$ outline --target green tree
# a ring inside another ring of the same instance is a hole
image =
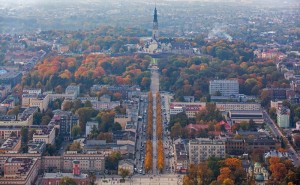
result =
[[[75,125],[72,127],[71,134],[72,136],[76,138],[77,137],[81,134],[81,127],[79,125]]]
[[[218,158],[214,157],[210,157],[207,161],[208,168],[212,170],[213,174],[212,179],[217,179],[218,175],[219,177],[220,171],[221,170],[219,170],[221,166],[220,165],[220,161],[222,161]]]
[[[223,117],[220,111],[216,108],[216,104],[212,103],[207,103],[206,108],[202,110],[198,111],[200,112],[196,114],[196,122],[200,122],[201,120],[204,121],[218,121],[218,122],[224,119],[223,118]]]
[[[91,120],[91,118],[96,116],[98,113],[98,111],[90,107],[82,107],[84,108],[79,108],[76,112],[76,113],[79,117],[79,124],[81,128],[81,131],[85,132],[85,126],[86,122]]]
[[[114,119],[115,113],[112,111],[102,111],[104,112],[100,112],[97,116],[96,119],[98,120],[99,124],[99,130],[103,132],[108,132],[110,130],[114,123]]]
[[[112,127],[111,129],[113,133],[114,132],[120,130],[122,130],[122,126],[119,124],[121,123],[115,122]]]
[[[86,102],[85,100],[84,107],[92,107],[93,106],[91,102],[88,100]]]
[[[96,138],[99,133],[98,128],[94,125],[92,128],[91,132],[89,136],[89,138],[94,139]]]
[[[28,139],[29,141],[33,139],[33,135],[36,133],[36,129],[31,129],[29,130]]]
[[[48,115],[44,115],[46,116],[43,116],[41,121],[41,125],[48,125],[51,120],[51,117]]]
[[[28,127],[22,127],[21,130],[21,148],[23,153],[27,153],[28,151],[28,145],[27,147],[29,132]]]
[[[76,181],[69,177],[66,176],[64,177],[60,180],[59,185],[76,185],[77,184]]]
[[[21,107],[19,106],[15,106],[15,107],[7,112],[8,115],[18,115],[19,112]]]
[[[112,170],[117,170],[118,164],[118,163],[122,158],[122,156],[120,152],[112,152],[111,155],[107,156],[105,159],[105,169]]]
[[[95,185],[96,180],[96,176],[95,173],[90,172],[88,176],[89,181],[88,184],[89,185]]]
[[[10,137],[17,137],[17,136],[16,132],[11,132]]]
[[[48,156],[52,156],[56,154],[56,150],[57,151],[55,146],[50,144],[47,144],[46,147],[45,151],[43,155]]]
[[[72,143],[73,144],[68,145],[67,150],[70,151],[76,151],[80,153],[82,150],[80,142],[76,141]]]
[[[113,136],[111,132],[100,132],[97,137],[98,140],[106,140],[107,144],[108,143],[112,142]]]
[[[35,114],[34,112],[33,119],[33,125],[40,125],[42,121],[43,114],[40,112],[36,112]]]
[[[240,127],[241,128],[245,131],[247,131],[249,128],[249,123],[246,121],[242,121],[239,123]]]
[[[119,169],[119,173],[124,181],[125,177],[127,177],[129,174],[130,173],[128,169],[125,169],[121,168]]]
[[[182,132],[181,134],[182,129],[181,125],[179,123],[175,123],[175,124],[171,129],[171,137],[174,138],[179,138],[182,136]]]
[[[189,122],[187,115],[183,112],[179,113],[174,116],[171,116],[170,125],[169,123],[169,127],[170,129],[173,125],[174,126],[175,123],[178,123],[182,126],[180,127],[185,127]]]

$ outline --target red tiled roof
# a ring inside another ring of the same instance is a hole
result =
[[[203,129],[207,129],[208,127],[208,125],[193,124],[190,124],[186,126],[186,128],[191,130],[191,129],[199,131],[199,130]]]

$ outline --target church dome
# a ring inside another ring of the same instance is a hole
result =
[[[255,177],[255,181],[264,181],[264,177],[262,173],[258,174],[256,174]]]
[[[257,161],[254,165],[255,168],[260,168],[261,166],[262,165],[258,162]]]

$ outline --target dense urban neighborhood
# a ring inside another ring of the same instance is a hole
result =
[[[300,3],[292,0],[284,2],[275,1],[271,6],[255,0],[246,0],[223,2],[196,1],[187,3],[166,1],[149,3],[130,1],[126,7],[124,2],[115,0],[102,7],[103,11],[93,17],[95,10],[91,4],[74,2],[70,7],[66,1],[60,5],[68,7],[64,12],[61,8],[50,10],[51,3],[37,5],[37,10],[27,11],[32,2],[3,3],[0,12],[0,56],[0,184],[19,185],[95,185],[117,184],[132,185],[139,184],[174,185],[300,185]],[[138,8],[134,12],[130,7],[144,6],[148,11]],[[100,26],[94,24],[96,18],[102,18]],[[40,20],[32,17],[34,13],[40,12]],[[54,17],[48,18],[50,11]],[[18,12],[25,16],[19,18]],[[57,20],[61,15],[62,23]],[[100,6],[100,0],[94,7]],[[78,7],[78,16],[74,11]]]

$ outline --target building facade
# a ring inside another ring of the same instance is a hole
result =
[[[81,173],[81,169],[80,165],[81,165],[79,161],[75,160],[72,163],[72,173],[59,173],[61,172],[55,173],[45,173],[42,180],[42,185],[53,185],[60,184],[61,179],[64,177],[68,177],[72,179],[76,182],[77,185],[88,185],[88,175],[86,174]]]
[[[67,172],[71,172],[72,170],[73,165],[73,161],[76,160],[80,162],[81,170],[81,171],[86,172],[90,172],[90,171],[103,173],[105,168],[105,160],[104,155],[96,152],[92,152],[84,154],[76,153],[65,153],[63,159],[63,163],[64,171]]]
[[[50,128],[44,127],[46,128],[40,129],[36,129],[36,131],[33,135],[33,141],[38,142],[44,142],[46,144],[54,144],[55,142],[55,129],[54,127]]]
[[[134,162],[131,160],[121,160],[120,162],[119,160],[118,168],[118,172],[119,176],[121,174],[120,169],[128,170],[129,171],[129,175],[132,175],[134,172]]]
[[[4,168],[4,177],[0,177],[0,184],[8,184],[15,185],[13,184],[24,185],[30,185],[35,184],[37,177],[40,164],[37,158],[21,157],[10,157],[5,161]]]
[[[251,120],[252,120],[257,124],[262,124],[264,122],[264,118],[262,110],[257,111],[257,110],[253,111],[229,111],[229,118],[231,119],[232,123],[240,123],[244,121],[249,122]]]
[[[216,108],[221,111],[224,112],[226,112],[234,110],[243,110],[248,111],[261,110],[261,105],[258,103],[242,103],[226,102],[216,102]]]
[[[238,80],[211,80],[209,83],[209,94],[212,95],[217,95],[219,92],[221,96],[225,96],[227,97],[232,95],[236,95],[239,94],[239,85]]]
[[[79,124],[79,121],[78,116],[74,115],[72,112],[57,110],[54,111],[54,115],[51,121],[51,123],[56,124],[54,125],[59,125],[59,135],[63,136],[65,140],[68,140],[72,138],[71,134],[71,130],[73,127],[74,126]]]
[[[289,109],[286,107],[279,107],[277,110],[277,123],[279,127],[284,128],[289,128],[290,126],[290,109]]]
[[[197,138],[189,141],[189,159],[190,164],[199,164],[199,163],[204,161],[211,157],[224,158],[225,158],[226,150],[225,145],[225,141],[221,139],[198,138]]]

